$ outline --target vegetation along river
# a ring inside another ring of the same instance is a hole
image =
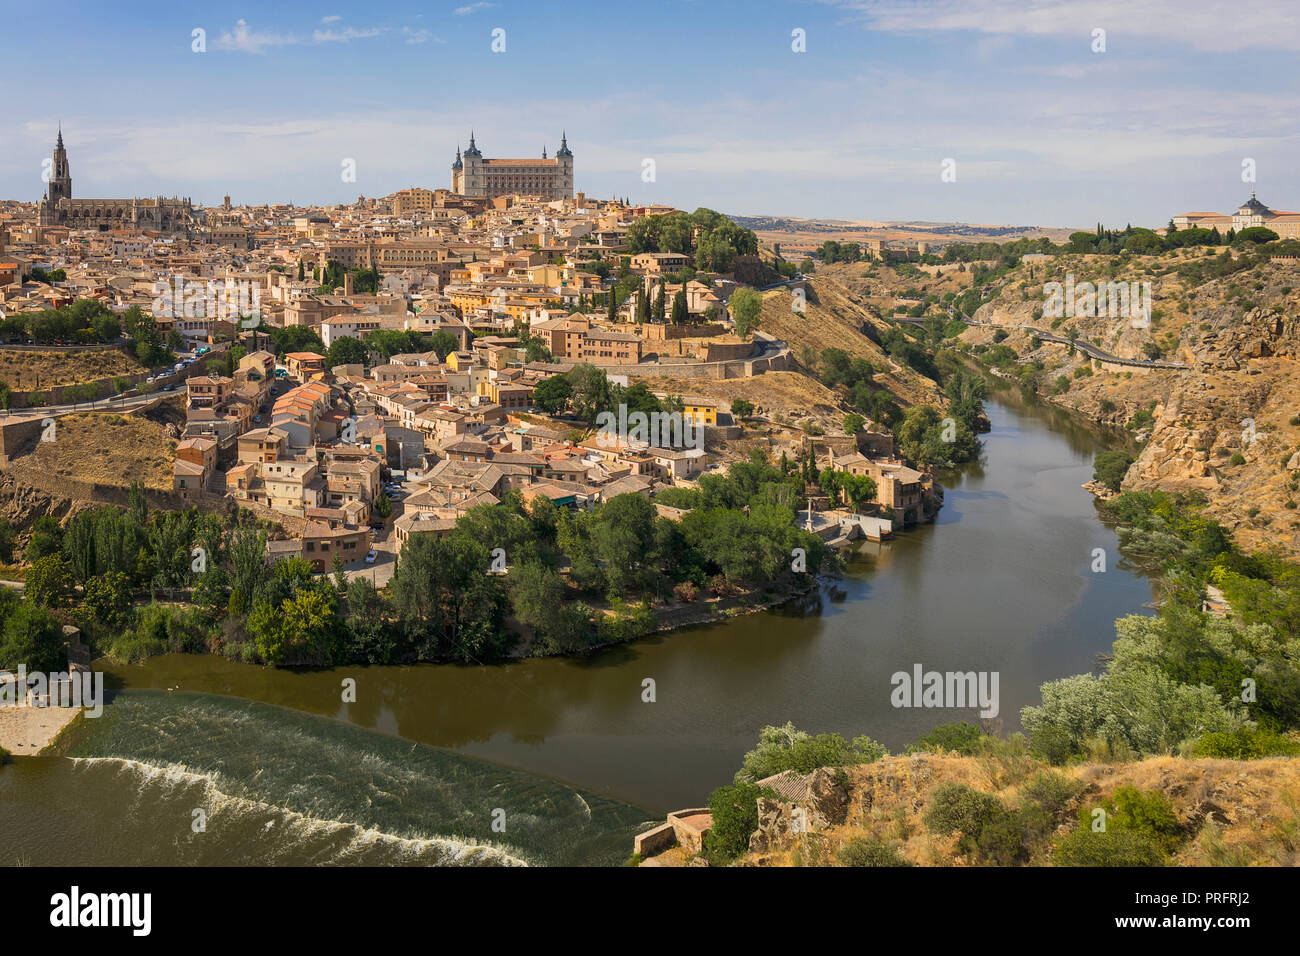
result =
[[[701,805],[713,788],[728,782],[763,725],[792,722],[805,731],[871,736],[897,750],[941,722],[978,719],[975,709],[895,708],[890,675],[914,670],[998,672],[1002,729],[1017,730],[1020,707],[1037,701],[1040,682],[1092,669],[1114,640],[1113,620],[1151,602],[1151,583],[1119,560],[1116,538],[1083,488],[1101,441],[1056,410],[1005,394],[986,404],[992,423],[983,461],[945,474],[946,502],[936,522],[881,544],[863,543],[848,555],[848,574],[784,608],[641,640],[576,659],[538,659],[491,667],[428,665],[283,672],[203,656],[167,655],[138,666],[107,667],[112,699],[102,718],[84,721],[68,733],[62,756],[23,759],[0,769],[0,827],[8,863],[399,863],[500,864],[618,863],[630,853],[632,834],[666,810]],[[341,683],[356,679],[356,703],[342,703]],[[1096,548],[1105,549],[1106,571],[1092,571]],[[645,679],[654,680],[654,702],[642,699]],[[195,810],[202,810],[205,829],[195,833]]]

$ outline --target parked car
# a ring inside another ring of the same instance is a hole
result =
[[[365,561],[368,564],[373,564],[376,562],[378,554],[376,550],[372,549],[366,554]]]
[[[174,391],[177,387],[175,383],[169,383],[164,387],[164,391]]]

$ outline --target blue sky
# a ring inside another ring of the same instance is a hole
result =
[[[755,214],[870,220],[931,220],[1063,226],[1162,224],[1177,211],[1232,209],[1254,189],[1273,207],[1298,211],[1300,5],[1282,0],[1078,0],[862,0],[858,2],[598,2],[288,3],[66,3],[57,7],[5,2],[0,78],[7,148],[0,157],[0,197],[33,200],[41,194],[40,170],[61,119],[77,196],[182,195],[202,201],[333,203],[410,186],[448,186],[450,161],[472,126],[486,156],[538,155],[567,129],[580,188],[594,195]],[[357,182],[341,181],[342,160],[356,160]],[[1258,184],[1241,181],[1244,159],[1254,159]],[[206,30],[206,53],[192,52],[192,30]],[[505,29],[505,53],[490,50],[495,28]],[[941,181],[943,160],[955,160],[956,182]],[[804,30],[807,52],[792,51],[793,30]],[[655,182],[640,178],[645,158],[655,159]],[[1105,30],[1105,52],[1092,51],[1097,28]]]

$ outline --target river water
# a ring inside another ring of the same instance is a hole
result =
[[[936,522],[880,545],[864,543],[851,555],[846,576],[784,609],[641,640],[580,659],[533,660],[493,667],[426,665],[287,672],[182,654],[107,669],[114,696],[103,717],[75,728],[61,757],[29,758],[0,769],[0,845],[19,862],[175,863],[616,863],[630,852],[632,833],[667,810],[699,805],[733,774],[761,726],[792,721],[803,730],[872,736],[896,751],[941,722],[978,719],[974,709],[895,708],[891,674],[924,670],[997,672],[1002,730],[1018,729],[1020,707],[1036,702],[1041,681],[1093,669],[1098,653],[1109,651],[1116,616],[1141,612],[1152,596],[1149,581],[1120,562],[1114,533],[1100,522],[1091,496],[1081,489],[1101,441],[1058,411],[1008,395],[990,402],[984,460],[943,475],[947,501]],[[356,679],[356,703],[342,703],[342,681]]]

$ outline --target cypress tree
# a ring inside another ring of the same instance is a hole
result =
[[[687,308],[685,291],[684,287],[675,294],[672,309],[672,324],[677,325],[683,325],[687,323],[689,316]]]

